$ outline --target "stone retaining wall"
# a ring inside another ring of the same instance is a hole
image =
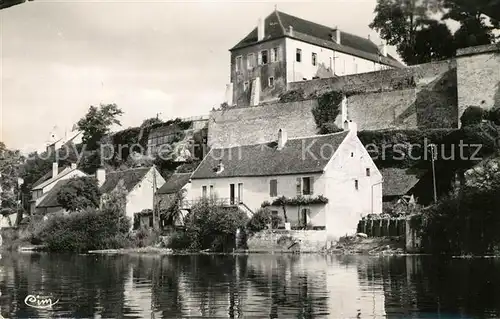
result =
[[[328,238],[325,230],[293,230],[289,231],[285,230],[265,230],[252,235],[247,238],[247,245],[249,253],[250,252],[319,252],[327,247]]]

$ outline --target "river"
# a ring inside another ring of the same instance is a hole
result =
[[[132,256],[72,255],[27,253],[23,254],[3,254],[0,263],[0,297],[1,315],[5,318],[183,318],[187,317],[222,318],[500,318],[500,259],[439,259],[421,256],[405,257],[331,256],[311,255],[268,255],[260,254],[233,256],[202,255],[192,256]]]

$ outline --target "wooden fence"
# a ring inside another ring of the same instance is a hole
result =
[[[357,228],[357,232],[366,234],[369,237],[387,237],[406,236],[406,218],[397,217],[390,217],[392,218],[368,219],[363,219],[359,221]]]

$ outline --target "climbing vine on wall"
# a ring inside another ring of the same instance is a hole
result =
[[[305,206],[313,204],[327,204],[329,199],[321,195],[316,196],[318,197],[311,197],[297,196],[292,198],[288,198],[283,196],[275,199],[272,203],[266,201],[261,204],[261,207],[290,205],[288,206]]]
[[[335,91],[331,91],[321,95],[317,99],[318,104],[312,111],[316,124],[320,134],[325,134],[334,133],[342,130],[335,124],[336,117],[341,113],[341,106],[343,98],[342,92]]]

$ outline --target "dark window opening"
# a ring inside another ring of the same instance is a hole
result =
[[[355,189],[358,190],[359,189],[359,185],[358,180],[355,180]]]
[[[370,176],[370,168],[366,168],[366,176]]]
[[[297,49],[296,52],[296,60],[297,62],[301,62],[301,53],[302,53],[301,49]]]
[[[268,52],[267,50],[263,50],[262,52],[261,50],[261,58],[262,64],[268,64]]]
[[[311,195],[311,181],[309,177],[304,177],[302,181],[302,194],[305,195]]]

